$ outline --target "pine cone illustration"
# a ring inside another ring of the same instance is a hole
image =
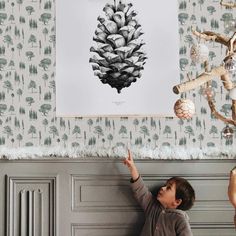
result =
[[[98,77],[103,84],[109,84],[112,88],[116,88],[119,94],[123,88],[128,87],[139,78],[141,77],[141,70],[143,70],[145,62],[147,58],[145,53],[141,48],[145,44],[141,38],[143,34],[141,26],[136,19],[137,13],[132,9],[133,7],[132,3],[125,4],[121,0],[117,5],[115,0],[114,0],[114,4],[107,3],[103,9],[105,15],[105,19],[101,16],[97,17],[98,23],[93,39],[96,43],[96,47],[92,46],[90,49],[92,55],[89,61],[92,65],[94,75]]]

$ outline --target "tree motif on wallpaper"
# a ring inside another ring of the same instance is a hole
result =
[[[143,33],[141,27],[136,18],[137,13],[132,8],[132,3],[127,4],[120,1],[117,5],[115,0],[114,0],[114,4],[107,3],[103,9],[105,14],[105,18],[101,16],[97,18],[99,22],[93,40],[97,43],[97,47],[92,46],[90,50],[93,54],[89,61],[92,65],[94,75],[98,77],[103,84],[107,84],[116,89],[119,94],[123,88],[128,87],[133,83],[137,81],[137,79],[141,77],[141,70],[143,70],[145,62],[147,58],[145,52],[141,49],[144,43],[141,37]]]
[[[196,116],[187,121],[165,118],[152,117],[118,118],[107,117],[91,118],[62,118],[55,117],[55,12],[55,0],[36,1],[28,0],[7,1],[0,0],[0,39],[2,43],[0,49],[0,147],[6,146],[10,147],[39,146],[51,146],[76,147],[84,145],[90,149],[99,150],[103,148],[111,148],[125,146],[128,142],[139,148],[146,145],[152,148],[163,146],[185,146],[206,147],[233,145],[230,141],[224,139],[220,132],[223,127],[222,123],[209,116],[209,110],[203,97],[202,90],[187,93],[196,104]],[[223,33],[230,36],[230,28],[226,27],[233,18],[232,10],[218,7],[219,1],[207,1],[179,0],[180,61],[181,71],[180,79],[182,83],[186,78],[185,74],[189,65],[194,78],[201,69],[189,61],[189,50],[194,41],[190,27],[194,24]],[[218,94],[216,103],[221,104],[220,111],[226,115],[230,112],[229,98],[220,84],[212,80],[212,86]],[[210,63],[215,65],[219,64],[222,57],[225,53],[219,44],[210,44]],[[233,136],[236,138],[236,131]]]

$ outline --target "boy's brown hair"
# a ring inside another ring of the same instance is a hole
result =
[[[195,200],[195,192],[193,188],[187,180],[183,178],[179,177],[173,177],[169,179],[168,182],[174,182],[176,185],[176,199],[181,199],[182,201],[180,205],[177,208],[185,211],[190,209],[193,205]]]

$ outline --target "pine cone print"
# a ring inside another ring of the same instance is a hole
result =
[[[116,88],[119,94],[123,88],[128,87],[139,78],[141,77],[141,70],[143,70],[145,62],[147,58],[145,52],[140,48],[145,44],[141,38],[143,34],[141,26],[136,19],[137,13],[132,9],[133,7],[132,3],[125,4],[121,0],[117,5],[115,0],[114,0],[114,4],[107,3],[103,10],[105,14],[105,18],[101,16],[97,17],[98,23],[93,39],[96,43],[96,47],[92,46],[90,49],[92,55],[89,61],[92,65],[94,75],[98,77],[103,84],[109,84],[112,88]]]

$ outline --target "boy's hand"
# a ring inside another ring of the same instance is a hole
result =
[[[128,157],[123,160],[124,165],[125,165],[129,168],[131,175],[131,176],[134,181],[138,179],[139,178],[139,174],[137,169],[133,160],[133,158],[129,149],[128,150]]]
[[[133,169],[131,168],[135,167],[135,165],[133,159],[133,158],[129,149],[128,150],[128,157],[124,159],[123,164],[124,162],[124,166],[125,164],[129,169]]]

